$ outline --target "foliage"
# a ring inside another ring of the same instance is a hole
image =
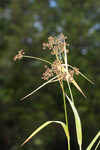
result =
[[[50,62],[41,58],[29,56],[25,55],[24,51],[22,50],[21,49],[15,57],[14,56],[14,61],[18,60],[16,59],[29,58],[39,60],[48,64],[50,66],[45,66],[46,70],[43,74],[42,79],[47,80],[47,81],[27,95],[20,100],[23,100],[30,96],[46,85],[50,83],[53,83],[58,81],[61,87],[63,95],[63,99],[65,116],[65,123],[60,121],[48,121],[43,124],[34,131],[21,145],[22,146],[25,144],[35,135],[48,125],[52,123],[56,123],[61,125],[63,127],[67,140],[68,146],[68,150],[70,150],[70,139],[69,124],[68,120],[67,113],[66,96],[70,104],[74,114],[75,124],[77,137],[77,141],[79,146],[79,150],[82,150],[82,132],[81,121],[74,103],[74,100],[72,92],[70,85],[71,82],[84,97],[85,97],[84,93],[83,92],[77,83],[74,78],[74,75],[81,75],[87,80],[91,83],[93,84],[94,83],[90,80],[83,74],[79,71],[79,69],[68,64],[68,57],[69,49],[66,48],[69,46],[69,45],[66,40],[68,38],[61,33],[60,35],[56,37],[51,37],[53,36],[48,37],[48,41],[47,43],[43,43],[43,49],[44,49],[48,48],[50,52],[52,53],[50,54],[55,56],[55,58],[53,62]],[[94,144],[100,136],[100,132],[98,132],[98,133],[88,147],[87,150],[91,150]],[[66,93],[63,85],[64,81],[67,82],[69,91],[70,92],[71,100],[70,99]],[[100,141],[99,141],[95,149],[97,149],[100,143]]]

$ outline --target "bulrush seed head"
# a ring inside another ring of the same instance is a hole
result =
[[[66,37],[61,33],[59,36],[55,37],[50,36],[48,39],[48,43],[43,43],[43,49],[49,48],[47,49],[52,50],[51,53],[53,55],[57,55],[64,52],[64,44],[66,44],[67,47],[68,45],[68,43],[64,43],[66,42],[64,41],[68,38]],[[67,48],[67,53],[69,51]]]
[[[51,80],[51,79],[53,76],[58,77],[51,82],[60,81],[67,81],[69,87],[69,83],[75,84],[73,85],[76,87],[84,96],[84,94],[74,79],[74,74],[79,75],[79,74],[83,75],[79,72],[79,69],[68,64],[67,60],[67,56],[69,52],[69,49],[65,47],[68,47],[69,45],[66,41],[67,37],[65,37],[62,33],[56,37],[54,37],[50,36],[47,43],[43,43],[43,49],[44,49],[48,48],[51,52],[52,53],[50,54],[55,56],[55,60],[50,65],[52,66],[48,68],[46,68],[46,70],[43,74],[42,79],[47,80]],[[87,79],[85,76],[84,77]]]
[[[24,52],[24,50],[20,50],[16,56],[14,56],[14,60],[15,62],[18,58],[19,60],[23,58]]]
[[[51,68],[46,68],[46,70],[43,74],[42,79],[47,80],[54,76],[55,75],[59,76],[58,77],[58,80],[69,80],[67,81],[71,82],[73,78],[73,75],[75,71],[70,69],[67,72],[65,65],[65,52],[67,55],[69,51],[70,50],[65,48],[68,44],[68,43],[64,41],[68,38],[66,37],[61,33],[59,36],[55,37],[50,36],[48,39],[48,43],[43,43],[43,49],[49,48],[47,49],[51,50],[51,54],[54,55],[55,55],[55,59],[53,63],[52,61]]]
[[[37,91],[41,88],[48,84],[52,82],[61,81],[66,81],[68,85],[71,97],[73,99],[72,93],[71,91],[70,84],[68,83],[72,83],[78,90],[81,94],[85,96],[83,92],[77,83],[74,79],[74,74],[76,75],[80,75],[84,77],[87,80],[93,84],[94,83],[90,80],[83,74],[79,71],[79,69],[68,64],[67,56],[69,52],[68,46],[70,45],[66,42],[67,37],[62,34],[62,33],[56,37],[54,37],[50,36],[47,43],[43,43],[43,49],[47,49],[47,48],[51,51],[51,55],[54,55],[55,58],[53,62],[52,63],[44,59],[36,57],[30,56],[28,56],[24,55],[24,51],[22,50],[21,49],[15,57],[14,56],[14,61],[16,61],[18,59],[22,59],[23,57],[28,58],[29,58],[41,61],[46,63],[50,66],[49,67],[46,65],[43,67],[47,70],[43,73],[42,78],[43,80],[47,80],[47,81],[32,92],[27,95],[21,99],[24,99],[28,97]],[[62,83],[63,82],[60,82],[60,86]]]

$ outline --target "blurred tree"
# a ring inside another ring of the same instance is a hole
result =
[[[83,0],[41,0],[26,0],[0,0],[0,72],[0,127],[0,147],[4,150],[17,149],[17,147],[24,139],[27,136],[39,125],[48,120],[63,120],[63,107],[62,96],[61,91],[58,84],[54,84],[46,86],[37,93],[30,97],[26,101],[20,102],[20,98],[22,97],[43,83],[41,80],[41,75],[43,71],[43,64],[40,62],[29,60],[24,59],[19,62],[13,62],[13,56],[16,55],[17,51],[21,49],[25,49],[25,53],[36,56],[46,58],[44,59],[50,60],[51,58],[48,52],[42,50],[42,43],[47,40],[48,36],[53,35],[57,35],[61,32],[68,36],[70,47],[69,62],[75,66],[79,67],[81,71],[89,77],[93,76],[95,84],[94,87],[81,78],[78,79],[81,87],[85,92],[87,96],[86,100],[79,94],[73,86],[73,92],[75,99],[75,103],[78,108],[82,122],[83,126],[83,141],[83,149],[86,147],[95,135],[98,130],[100,126],[100,108],[99,110],[100,102],[99,100],[100,96],[99,88],[100,90],[100,78],[99,71],[100,61],[99,57],[100,53],[99,49],[100,47],[100,34],[99,36],[100,28],[100,1],[90,0],[92,1],[87,0],[81,1]],[[28,144],[21,149],[48,149],[56,149],[65,147],[65,137],[63,137],[64,133],[60,131],[59,127],[50,127],[42,132],[44,133],[35,137],[33,141]],[[75,137],[75,129],[72,130],[74,122],[73,120],[72,113],[69,108],[69,118],[71,134],[72,138],[71,141],[72,145],[72,149],[77,149],[76,138],[73,142],[73,134]]]

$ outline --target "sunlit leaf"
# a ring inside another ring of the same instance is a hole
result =
[[[86,150],[91,150],[92,147],[96,141],[100,136],[100,130],[89,145]],[[100,143],[99,142],[99,144],[100,144]]]
[[[48,121],[46,122],[39,127],[26,139],[21,145],[22,146],[27,143],[30,139],[40,131],[47,126],[52,123],[56,123],[61,125],[63,128],[68,140],[69,140],[69,133],[65,124],[66,123],[64,123],[60,121]]]
[[[79,74],[82,76],[88,81],[92,84],[95,84],[93,82],[82,73],[79,71]]]
[[[100,144],[100,139],[97,145],[96,144],[95,150],[97,150],[97,149]]]
[[[30,96],[36,92],[43,87],[54,80],[54,79],[58,77],[56,76],[54,77],[43,84],[33,91],[24,97],[20,99],[23,100]]]
[[[86,96],[85,95],[75,80],[72,80],[72,82],[74,85],[80,92],[85,98]]]
[[[70,104],[74,114],[76,127],[77,139],[80,149],[81,150],[82,144],[82,130],[80,118],[78,114],[77,110],[74,104],[66,94],[66,96]]]
[[[94,84],[93,81],[92,81],[82,73],[79,71],[77,72],[82,76],[88,81],[92,84]],[[68,66],[74,70],[74,67],[68,64]]]

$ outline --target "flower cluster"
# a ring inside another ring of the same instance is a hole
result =
[[[19,60],[23,58],[24,52],[24,50],[20,50],[16,56],[14,56],[14,60],[15,62],[18,58]]]
[[[22,146],[27,143],[30,139],[42,129],[48,125],[52,123],[56,123],[61,125],[63,127],[65,134],[67,138],[68,148],[68,150],[70,150],[70,135],[68,125],[69,127],[67,116],[66,97],[69,102],[73,111],[75,120],[76,131],[77,135],[77,139],[79,147],[80,150],[82,150],[82,131],[81,122],[76,108],[74,104],[74,100],[70,84],[71,82],[83,96],[86,97],[85,95],[78,84],[74,79],[74,74],[76,75],[80,75],[82,76],[91,83],[93,84],[94,83],[85,76],[85,75],[80,72],[78,68],[71,66],[73,65],[68,64],[67,56],[69,52],[69,49],[66,48],[70,45],[66,42],[67,37],[66,37],[61,33],[59,36],[55,37],[50,36],[47,43],[43,43],[43,49],[44,49],[48,48],[51,52],[52,55],[54,55],[55,59],[52,63],[47,60],[40,58],[32,56],[28,56],[24,55],[24,51],[22,50],[21,49],[15,57],[14,56],[14,61],[22,59],[23,57],[25,58],[29,58],[41,61],[46,63],[50,66],[44,66],[46,70],[43,74],[42,77],[43,80],[47,80],[47,81],[37,88],[31,92],[27,95],[22,98],[21,100],[23,100],[30,96],[39,90],[46,85],[53,82],[59,81],[62,91],[63,95],[64,107],[65,115],[65,119],[66,123],[65,123],[61,121],[48,121],[46,122],[35,130],[21,145]],[[70,93],[71,100],[65,91],[63,81],[67,81],[65,82],[68,84],[68,88]],[[94,140],[99,137],[100,133],[100,132],[99,132],[90,144],[87,149],[89,149],[90,150],[93,144]],[[99,141],[95,149],[97,149],[97,148],[100,143]]]
[[[69,46],[69,44],[64,42],[66,41],[65,40],[68,38],[66,37],[61,33],[59,36],[55,37],[50,36],[48,39],[48,43],[43,43],[43,49],[49,48],[47,49],[52,50],[51,53],[53,55],[60,54],[64,52],[64,45]],[[67,54],[69,51],[67,48],[66,50]]]
[[[69,83],[71,83],[78,89],[81,94],[85,96],[83,92],[77,83],[74,79],[74,74],[76,75],[80,75],[82,76],[91,83],[93,84],[94,83],[90,80],[83,74],[79,71],[79,69],[68,64],[67,56],[69,52],[68,46],[70,45],[66,42],[67,38],[67,37],[62,34],[62,33],[56,37],[54,37],[50,36],[47,43],[43,43],[43,49],[44,49],[48,48],[51,52],[52,55],[54,55],[55,59],[52,63],[44,59],[36,57],[30,56],[28,56],[24,55],[24,51],[22,50],[21,49],[15,57],[14,56],[14,60],[15,62],[18,58],[19,60],[23,58],[23,57],[28,58],[32,58],[46,63],[50,66],[45,66],[45,70],[46,69],[42,76],[43,81],[44,80],[48,80],[45,83],[29,94],[27,95],[23,98],[21,99],[24,99],[31,95],[47,84],[49,83],[59,81],[61,85],[62,83],[62,81],[66,81],[68,84],[68,85],[70,92],[71,97],[73,100],[71,92],[70,85]]]
[[[47,80],[48,80],[55,75],[57,75],[60,81],[61,80],[66,80],[64,81],[69,80],[67,81],[72,82],[74,74],[79,75],[79,69],[75,67],[72,69],[68,69],[68,73],[66,70],[63,63],[62,65],[61,62],[56,60],[51,64],[51,68],[47,67],[46,65],[45,69],[46,67],[46,70],[43,74],[42,79]]]
[[[69,52],[69,49],[66,48],[70,45],[66,42],[67,37],[66,37],[61,33],[59,36],[55,37],[50,36],[47,43],[43,43],[43,49],[49,48],[47,49],[51,50],[51,54],[55,56],[55,58],[54,62],[53,62],[48,65],[52,65],[50,67],[46,67],[46,71],[43,73],[42,78],[42,79],[47,80],[49,80],[45,83],[60,81],[65,81],[69,84],[67,85],[70,86],[69,83],[75,84],[73,85],[85,96],[81,89],[77,83],[74,79],[74,74],[78,75],[80,74],[86,79],[90,82],[92,82],[80,72],[79,69],[68,64],[67,60],[67,56]]]
[[[47,80],[54,76],[55,75],[59,76],[58,77],[58,80],[68,80],[70,83],[73,79],[73,76],[76,71],[77,73],[77,69],[76,68],[74,69],[70,69],[66,70],[66,67],[69,67],[65,65],[65,59],[68,59],[65,56],[65,52],[66,54],[70,51],[67,49],[66,50],[66,46],[70,46],[69,45],[65,40],[68,38],[66,37],[61,33],[59,36],[55,37],[50,36],[48,39],[48,43],[43,43],[43,49],[49,48],[47,49],[52,50],[51,53],[53,55],[55,55],[55,59],[57,59],[51,64],[51,68],[47,67],[46,66],[46,70],[43,74],[42,79]]]

